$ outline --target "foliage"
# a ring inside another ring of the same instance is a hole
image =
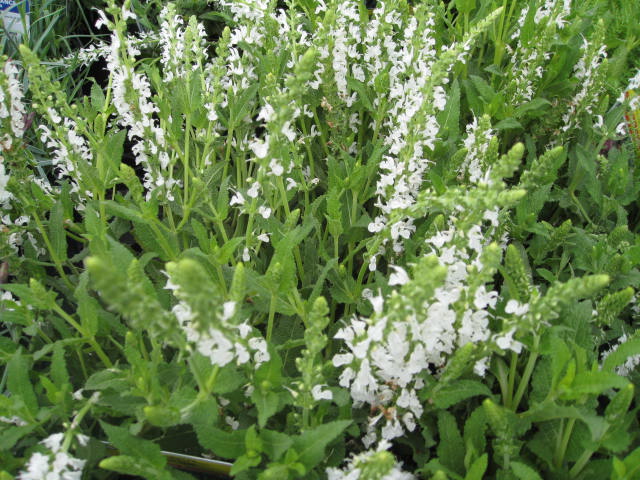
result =
[[[87,66],[104,61],[106,72],[75,90],[39,57],[50,53],[21,45],[20,62],[2,56],[0,75],[1,328],[0,345],[0,478],[36,479],[51,471],[69,478],[108,478],[111,471],[151,479],[194,478],[170,467],[162,449],[232,460],[236,478],[415,478],[637,478],[640,464],[637,385],[640,344],[636,290],[640,283],[637,123],[640,76],[636,59],[640,34],[636,23],[604,13],[603,1],[377,2],[303,0],[160,4],[125,0],[97,12],[97,29],[108,36],[73,55]]]

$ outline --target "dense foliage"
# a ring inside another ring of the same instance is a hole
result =
[[[231,461],[236,478],[433,479],[640,479],[640,431],[638,423],[640,340],[638,331],[640,144],[640,6],[637,2],[549,0],[378,2],[323,0],[185,2],[110,1],[89,30],[94,41],[77,52],[21,45],[18,58],[0,58],[0,370],[0,479],[113,478],[115,472],[151,479],[194,478],[169,466],[161,449]]]

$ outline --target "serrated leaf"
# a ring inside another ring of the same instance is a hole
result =
[[[511,469],[518,479],[523,480],[542,480],[542,477],[534,470],[526,464],[514,461],[510,463]]]
[[[494,129],[499,131],[502,130],[517,129],[521,129],[523,128],[522,124],[513,118],[507,118],[503,120],[502,120],[494,125]]]
[[[476,459],[467,472],[464,480],[482,480],[486,471],[488,464],[488,456],[485,452],[483,455]]]
[[[247,382],[246,378],[242,372],[234,364],[229,364],[226,366],[221,368],[219,372],[212,390],[213,393],[222,395],[230,393],[238,389]],[[210,369],[210,361],[205,358],[205,360],[209,365],[206,369]]]
[[[140,476],[148,480],[174,480],[170,473],[148,461],[147,459],[125,455],[117,455],[102,460],[99,464],[100,468],[128,475],[135,475]]]
[[[474,86],[480,94],[482,98],[486,103],[490,103],[495,98],[496,94],[495,90],[481,77],[474,75],[470,75],[469,77],[473,83]]]
[[[370,112],[375,112],[366,84],[352,77],[347,77],[347,86],[358,94],[358,98],[365,109]]]
[[[34,423],[33,425],[17,426],[11,426],[2,429],[2,435],[0,435],[0,450],[4,451],[8,451],[12,449],[18,441],[28,435],[40,425]],[[13,477],[10,477],[10,480],[13,480]]]
[[[552,104],[549,101],[543,98],[535,98],[529,102],[522,105],[515,109],[514,113],[514,117],[517,119],[522,118],[526,114],[531,112],[535,112],[537,116],[541,115],[546,109],[545,107]]]
[[[476,452],[484,452],[486,445],[486,435],[485,435],[487,424],[486,416],[482,406],[478,406],[468,417],[465,423],[463,436],[465,444],[468,448],[472,446]]]
[[[325,457],[325,447],[340,435],[353,422],[350,420],[339,420],[324,424],[315,428],[306,431],[300,435],[293,437],[293,447],[299,454],[299,462],[303,464],[307,470],[310,470],[320,463]]]
[[[604,371],[590,371],[578,373],[571,384],[569,392],[566,392],[564,396],[568,398],[578,398],[582,396],[591,394],[595,395],[599,395],[612,388],[623,388],[630,384],[628,380],[616,374]]]
[[[83,329],[83,333],[92,338],[97,334],[99,326],[98,313],[100,307],[98,301],[94,298],[90,296],[85,288],[79,285],[75,292],[75,296],[78,302],[77,305],[77,312],[80,318]],[[82,276],[88,279],[87,272],[85,271]],[[86,285],[87,280],[83,281]]]
[[[34,418],[38,411],[38,402],[29,375],[31,368],[31,363],[27,356],[22,355],[22,349],[18,349],[11,357],[6,366],[7,384],[8,389],[12,396],[20,397]]]
[[[139,462],[145,461],[157,471],[163,469],[166,464],[166,458],[162,455],[160,447],[156,444],[148,440],[133,436],[126,428],[116,426],[100,421],[101,426],[107,435],[110,442],[122,453],[129,454]]]
[[[56,343],[53,349],[53,353],[51,362],[50,375],[57,388],[61,390],[68,385],[70,386],[70,379],[66,364],[64,348],[60,343]]]
[[[272,461],[276,461],[290,448],[293,443],[293,441],[290,435],[270,430],[263,430],[259,433],[263,443],[263,450]]]
[[[235,459],[243,455],[246,451],[245,442],[245,430],[237,430],[230,432],[226,432],[220,429],[214,427],[204,426],[200,424],[193,424],[200,445],[212,451],[216,455],[222,458],[231,459]]]
[[[262,392],[261,389],[256,388],[252,393],[251,398],[255,405],[258,411],[258,423],[260,427],[264,427],[268,419],[278,411],[280,404],[280,397],[277,392],[269,391]]]
[[[90,94],[91,98],[91,104],[94,110],[99,112],[103,109],[106,99],[102,89],[98,83],[94,81],[92,85]]]
[[[127,373],[113,369],[107,370],[100,370],[89,377],[85,383],[84,389],[89,390],[100,390],[113,389],[119,391],[124,391],[130,384],[127,378]]]
[[[120,204],[112,200],[105,200],[103,202],[106,212],[111,215],[131,221],[138,221],[136,222],[146,223],[147,221],[143,216],[142,212],[133,208],[128,207]]]
[[[447,411],[441,411],[438,415],[438,429],[440,440],[437,449],[438,457],[441,463],[449,468],[459,474],[463,474],[464,462],[464,454],[465,450],[463,441],[457,425],[455,417]]]
[[[463,400],[476,396],[491,396],[491,390],[484,384],[475,380],[467,380],[463,379],[452,382],[441,389],[432,397],[433,404],[439,408],[446,409],[455,404]]]

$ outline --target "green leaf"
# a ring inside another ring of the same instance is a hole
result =
[[[210,246],[209,235],[203,224],[193,217],[190,222],[191,227],[198,242],[200,249],[205,253],[210,253]]]
[[[88,378],[84,387],[87,390],[103,390],[112,389],[118,391],[125,391],[130,385],[127,373],[116,369],[111,369],[107,370],[99,370]]]
[[[51,210],[49,217],[48,231],[55,261],[62,262],[67,259],[67,246],[66,233],[64,227],[64,208],[61,198],[54,205]]]
[[[530,467],[523,463],[513,461],[510,464],[512,470],[518,479],[523,480],[542,480],[542,477],[534,470]]]
[[[160,447],[153,442],[136,437],[130,434],[126,428],[112,425],[100,421],[101,426],[107,435],[109,440],[121,453],[129,455],[139,461],[145,461],[149,467],[153,467],[158,472],[166,466],[166,458],[162,455]]]
[[[375,112],[366,84],[352,77],[347,77],[347,86],[358,94],[358,98],[365,109],[370,112]]]
[[[7,382],[7,387],[12,396],[20,397],[30,413],[34,416],[38,413],[38,402],[29,375],[31,368],[31,363],[27,356],[22,355],[22,349],[18,349],[11,357],[6,366]]]
[[[486,435],[485,435],[487,424],[486,415],[482,406],[478,406],[468,417],[464,426],[464,442],[468,450],[471,449],[475,450],[477,453],[484,452],[486,447]]]
[[[238,96],[231,96],[229,99],[229,109],[231,126],[236,126],[246,115],[248,111],[250,102],[254,99],[260,85],[259,83],[254,83],[242,91],[242,93]]]
[[[476,7],[476,0],[456,0],[455,5],[459,13],[464,15],[465,14],[470,14]]]
[[[211,392],[222,395],[227,394],[237,390],[248,381],[245,376],[234,364],[229,364],[220,369]],[[208,365],[207,370],[210,370],[210,359],[204,358]]]
[[[106,100],[102,87],[95,81],[93,81],[90,94],[92,107],[98,112],[102,111]]]
[[[87,291],[88,279],[89,281],[88,271],[85,270],[80,276],[80,280],[74,294],[78,302],[77,305],[77,312],[81,320],[81,324],[86,335],[92,338],[97,334],[99,326],[98,311],[100,310],[100,306],[97,300],[89,295]]]
[[[438,457],[441,463],[459,474],[463,474],[464,462],[464,454],[465,450],[463,441],[454,416],[447,411],[441,411],[438,415],[438,429],[440,440],[437,449]]]
[[[465,480],[482,480],[486,471],[488,464],[488,456],[485,452],[483,455],[476,459],[469,469],[467,471],[465,478]]]
[[[463,379],[452,382],[436,392],[432,398],[434,405],[438,408],[446,409],[455,404],[463,400],[476,396],[491,396],[491,391],[486,385],[481,382],[474,380],[467,380]]]
[[[299,454],[299,461],[309,470],[313,468],[321,462],[325,457],[325,447],[340,435],[352,422],[352,420],[339,420],[324,424],[312,429],[308,430],[293,438],[293,447]]]
[[[104,200],[103,204],[107,213],[111,215],[131,221],[135,221],[139,222],[146,223],[147,221],[143,216],[142,212],[138,210],[122,205],[112,200]]]
[[[622,388],[610,401],[605,410],[605,417],[609,422],[614,423],[623,418],[628,411],[634,396],[634,384],[629,383],[626,387]]]
[[[549,101],[543,98],[536,98],[531,101],[522,105],[515,109],[514,113],[514,117],[517,119],[521,118],[530,112],[535,113],[535,116],[539,116],[543,114],[547,109],[546,107],[551,104]]]
[[[140,476],[148,480],[174,480],[170,473],[162,468],[150,463],[147,459],[125,455],[118,455],[104,459],[99,463],[99,467],[106,470],[109,470],[128,475],[135,475]]]
[[[60,343],[56,343],[54,347],[51,363],[50,376],[57,388],[61,390],[66,386],[71,387],[69,374],[66,363],[64,347]]]
[[[472,80],[474,86],[480,94],[483,100],[487,103],[491,103],[495,96],[497,95],[494,89],[482,78],[473,74],[468,77]]]
[[[499,122],[494,125],[494,129],[499,131],[502,130],[519,129],[523,129],[522,124],[513,118],[509,117]]]
[[[565,398],[569,398],[576,399],[588,394],[599,395],[612,388],[624,388],[629,384],[628,380],[616,374],[604,371],[589,371],[577,374],[570,386],[570,390],[561,395]]]
[[[203,426],[199,424],[193,424],[200,445],[212,451],[216,455],[222,458],[231,459],[235,459],[244,454],[246,450],[245,445],[245,430],[236,430],[229,433],[217,428],[208,426]]]
[[[103,140],[102,146],[102,154],[105,161],[106,159],[105,165],[98,165],[100,168],[100,176],[102,181],[105,182],[112,180],[120,171],[120,165],[122,160],[124,149],[124,143],[127,131],[123,129],[114,134],[107,137]],[[105,171],[105,167],[109,168]]]
[[[284,453],[293,445],[293,441],[290,435],[275,431],[267,430],[263,430],[259,433],[263,443],[263,450],[273,462],[281,458]]]
[[[266,421],[278,411],[280,406],[280,397],[278,393],[271,391],[263,391],[257,387],[252,393],[251,398],[255,404],[258,411],[258,423],[260,427],[264,427]]]

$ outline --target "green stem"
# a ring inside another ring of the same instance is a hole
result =
[[[562,466],[568,445],[576,420],[575,418],[570,418],[568,422],[564,427],[563,431],[562,436],[559,437],[559,443],[557,447],[555,456],[554,461],[556,468],[560,469]]]
[[[227,177],[229,164],[231,155],[232,142],[234,131],[233,126],[230,126],[228,130],[227,137],[227,143],[225,152],[223,172],[222,177],[222,182]],[[237,186],[240,187],[240,185]]]
[[[59,306],[56,303],[53,307],[54,311],[75,329],[80,333],[87,343],[92,347],[100,359],[107,368],[112,368],[113,364],[108,357],[104,352],[93,336],[88,336],[80,324],[78,324],[76,320],[68,314]]]
[[[515,379],[517,372],[518,355],[514,352],[512,352],[511,357],[509,372],[508,379],[508,396],[513,402],[514,396],[513,398],[515,383]]]
[[[497,368],[496,377],[500,386],[501,394],[503,400],[503,404],[506,408],[510,408],[511,404],[511,400],[508,384],[508,376],[504,362],[501,358],[496,358],[496,364]]]
[[[590,449],[583,452],[583,453],[579,458],[571,469],[570,468],[569,474],[570,478],[576,478],[578,475],[589,461],[595,450]]]
[[[277,295],[276,293],[272,293],[271,295],[269,311],[268,317],[266,337],[266,341],[269,342],[271,339],[274,323],[275,313],[276,309]]]
[[[314,119],[319,130],[320,134],[321,141],[323,148],[324,152],[328,158],[330,156],[330,152],[327,145],[326,134],[324,130],[323,126],[321,123],[316,109],[314,107],[313,111],[314,115]]]
[[[68,288],[72,290],[75,288],[72,283],[68,278],[63,268],[60,260],[57,256],[44,227],[38,215],[34,210],[32,213],[35,221],[42,236],[46,247],[57,271]]]
[[[516,411],[529,384],[529,381],[533,372],[538,355],[537,351],[539,344],[539,337],[536,335],[534,338],[533,348],[531,352],[526,365],[515,395],[513,403],[513,410]]]
[[[186,115],[185,136],[184,156],[183,160],[184,174],[183,178],[184,201],[183,209],[186,211],[188,207],[189,199],[189,188],[190,166],[190,139],[191,123],[191,119],[189,114]]]

